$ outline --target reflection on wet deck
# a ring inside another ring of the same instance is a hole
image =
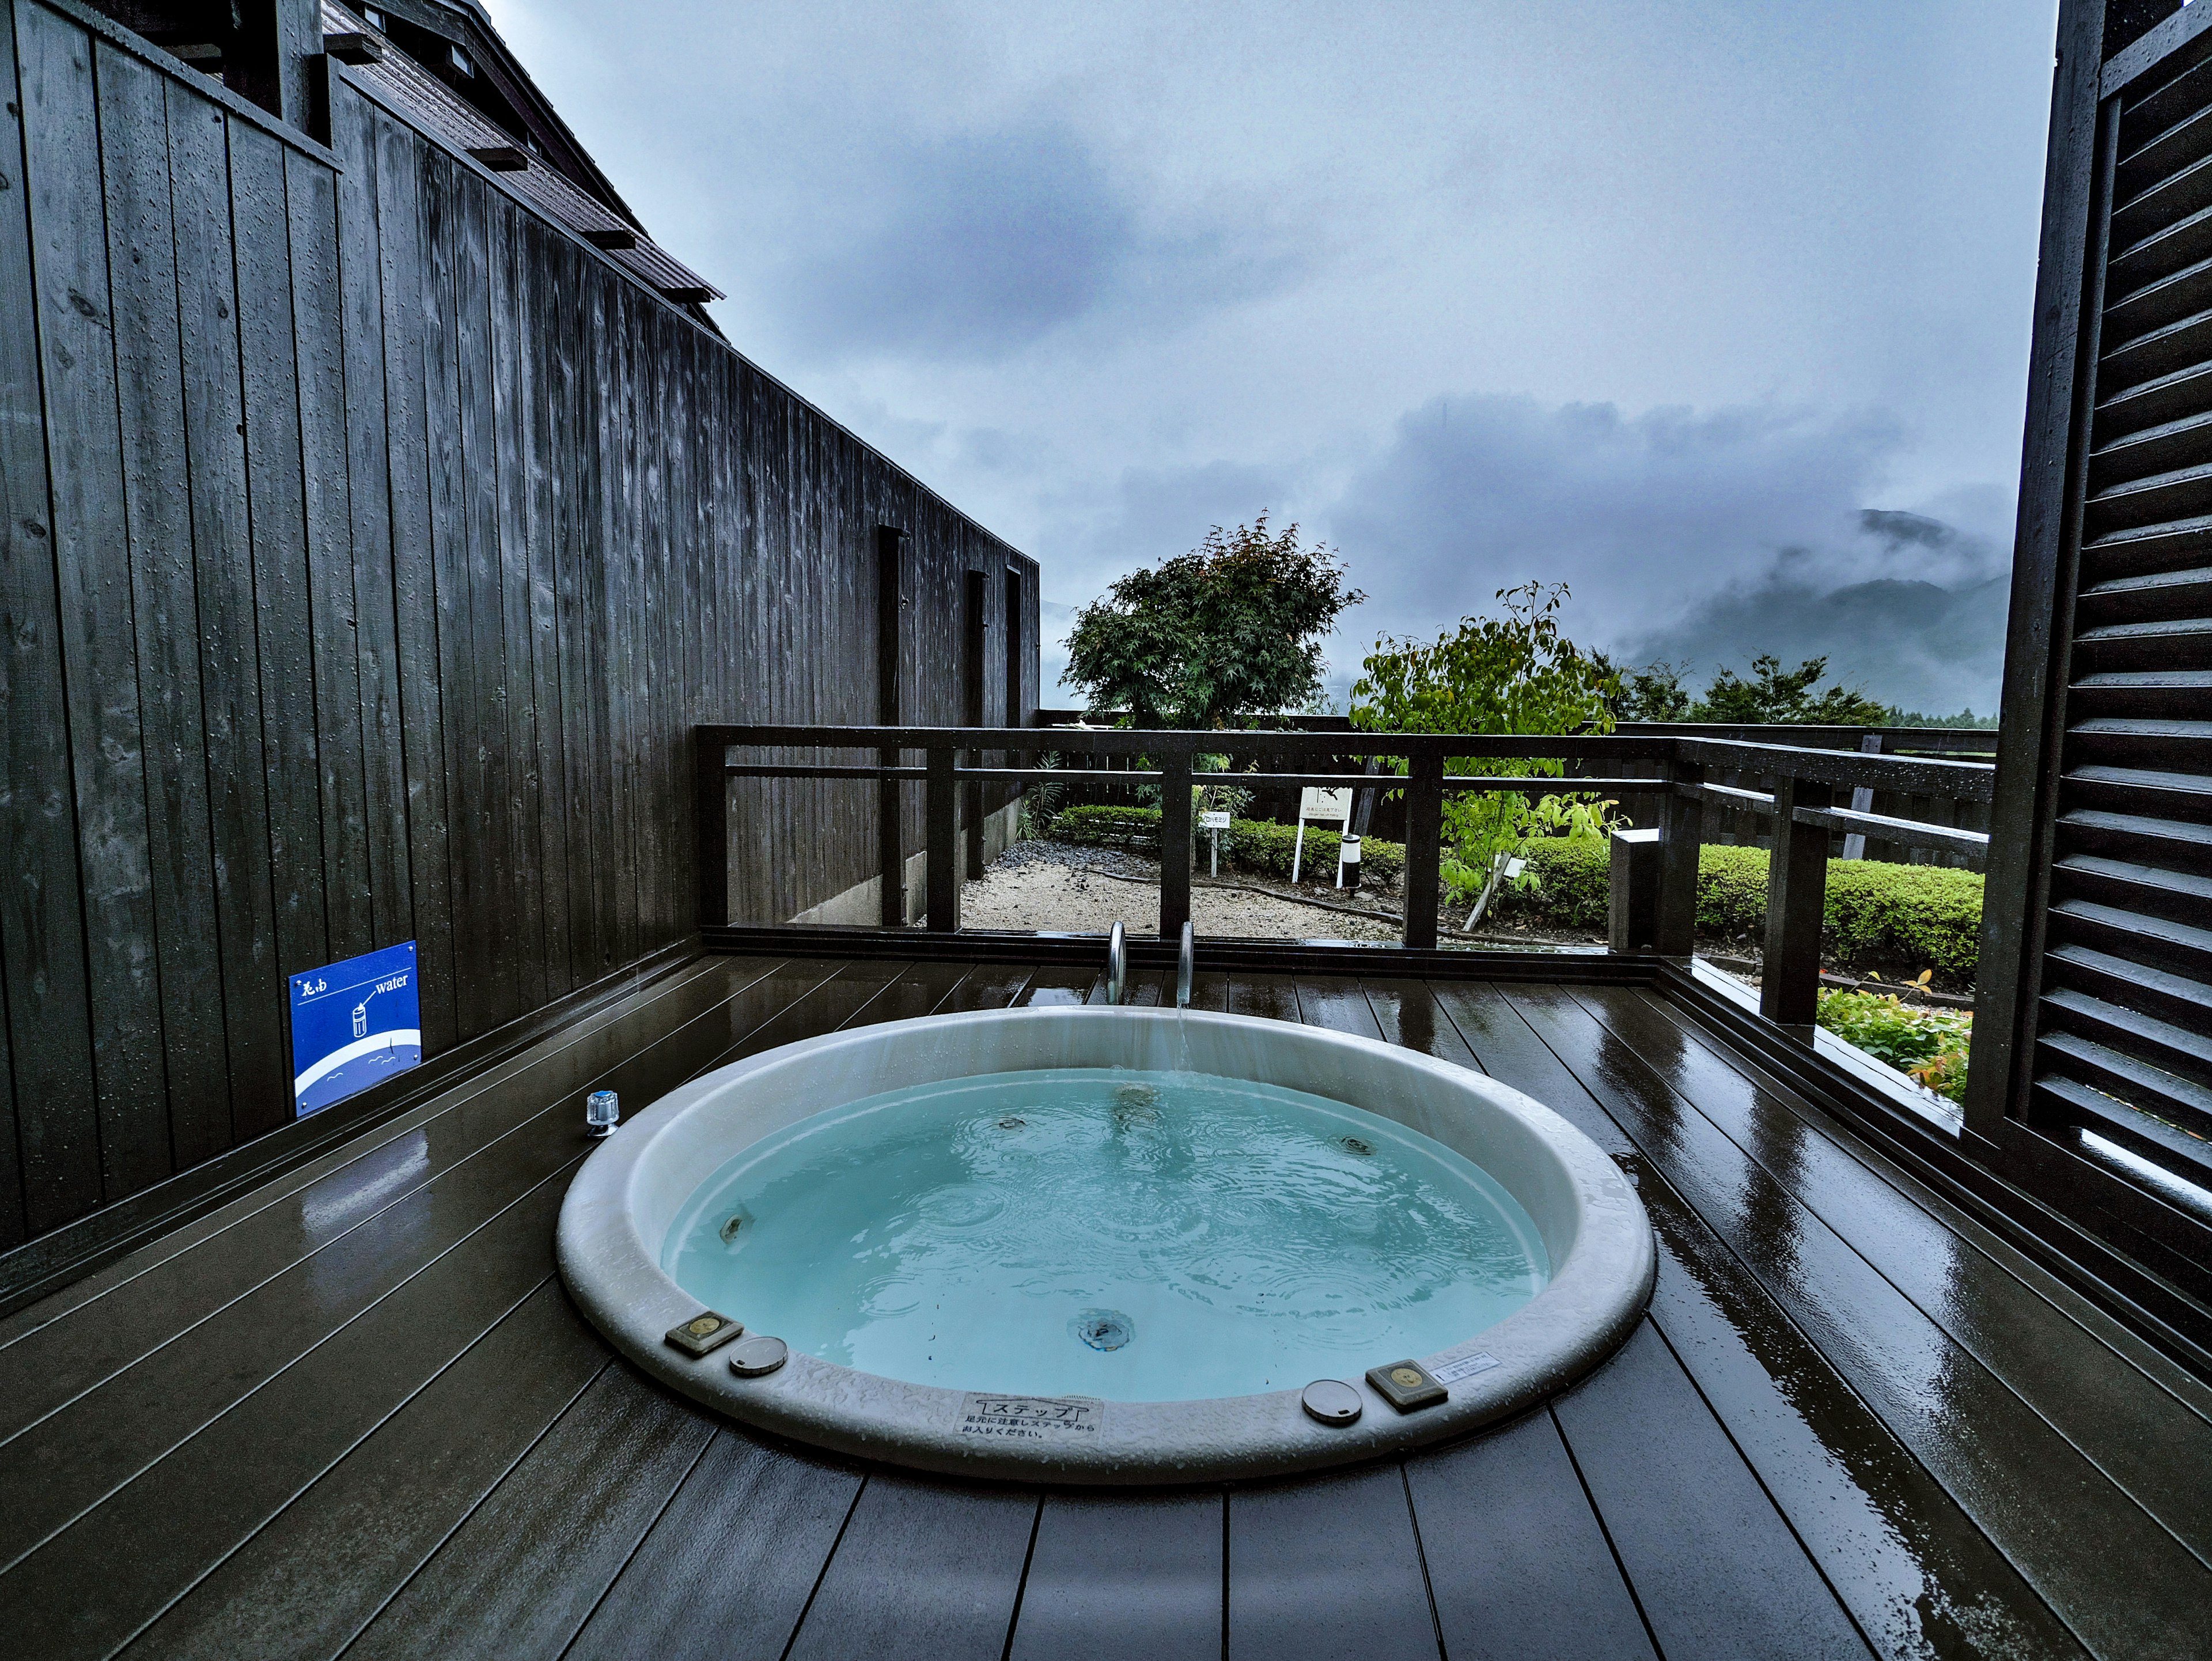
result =
[[[1597,1139],[1636,1179],[1659,1232],[1662,1270],[1649,1319],[1612,1362],[1540,1411],[1472,1440],[1319,1480],[1109,1495],[954,1484],[819,1457],[712,1420],[620,1363],[569,1308],[551,1271],[551,1220],[577,1159],[580,1092],[604,1084],[637,1103],[733,1057],[850,1023],[1091,996],[1087,971],[725,958],[699,959],[600,1017],[0,1325],[0,1628],[20,1654],[1028,1657],[2201,1655],[2212,1595],[2212,1391],[1773,1081],[1660,994],[1638,988],[1201,976],[1202,1005],[1377,1036],[1496,1075],[1547,1103]]]

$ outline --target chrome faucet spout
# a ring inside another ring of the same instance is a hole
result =
[[[1118,1006],[1124,1003],[1127,988],[1127,962],[1126,931],[1123,923],[1117,921],[1113,925],[1109,937],[1107,981],[1107,1003]]]
[[[1190,1004],[1194,969],[1194,932],[1193,923],[1186,920],[1182,927],[1178,960],[1176,1004],[1178,1008],[1187,1007]]]

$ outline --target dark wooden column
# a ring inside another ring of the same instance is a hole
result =
[[[896,727],[902,721],[902,645],[906,603],[906,534],[896,527],[878,527],[877,669],[877,718],[878,725]],[[878,787],[880,922],[884,928],[904,928],[907,920],[901,784],[887,777]],[[877,752],[879,764],[887,767],[899,764],[901,751],[885,746]]]
[[[1404,869],[1404,903],[1403,945],[1409,949],[1432,949],[1437,946],[1443,764],[1441,753],[1431,748],[1411,756],[1406,793],[1406,847]]]
[[[1680,788],[1664,800],[1659,876],[1660,891],[1653,948],[1659,955],[1686,959],[1693,955],[1698,876],[1703,836],[1703,805],[1698,798]],[[1675,786],[1695,783],[1703,775],[1696,764],[1676,763],[1667,770]]]
[[[1760,1009],[1765,1018],[1785,1026],[1810,1030],[1814,1023],[1819,991],[1820,955],[1829,830],[1794,822],[1797,807],[1827,807],[1832,804],[1833,788],[1827,784],[1785,778],[1778,782],[1775,792],[1774,845],[1771,857]]]
[[[698,922],[702,927],[717,927],[729,923],[728,776],[726,768],[728,746],[708,733],[695,734],[695,802],[698,876]]]
[[[1184,923],[1189,920],[1191,892],[1193,754],[1187,747],[1163,758],[1162,809],[1160,845],[1161,871],[1159,933],[1164,940],[1178,940]]]
[[[963,694],[962,722],[969,727],[982,727],[986,718],[988,585],[985,573],[970,569],[965,575],[963,590]],[[970,782],[962,792],[963,842],[962,867],[965,876],[973,880],[984,875],[983,844],[984,789],[981,782]]]
[[[927,928],[932,932],[950,933],[959,929],[958,904],[962,875],[959,861],[957,809],[958,787],[954,775],[960,751],[949,745],[937,745],[927,749],[926,790]]]

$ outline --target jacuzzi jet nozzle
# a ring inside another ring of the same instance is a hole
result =
[[[1125,1346],[1133,1339],[1133,1321],[1127,1315],[1111,1310],[1091,1310],[1079,1314],[1071,1324],[1075,1334],[1086,1345],[1097,1350],[1111,1352]]]

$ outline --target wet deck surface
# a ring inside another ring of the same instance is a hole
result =
[[[1561,1110],[1634,1172],[1659,1232],[1662,1267],[1650,1317],[1610,1363],[1547,1407],[1489,1433],[1400,1461],[1287,1483],[1116,1494],[961,1485],[816,1456],[710,1417],[621,1362],[570,1307],[553,1272],[553,1220],[580,1158],[579,1093],[604,1084],[639,1104],[714,1065],[837,1026],[953,1009],[1082,999],[1091,989],[1053,970],[724,958],[704,961],[0,1325],[0,1649],[15,1655],[998,1658],[1449,1657],[2204,1656],[2212,1643],[2212,1393],[1768,1080],[1656,995],[1635,989],[1202,977],[1200,1003],[1382,1037],[1495,1074]]]

